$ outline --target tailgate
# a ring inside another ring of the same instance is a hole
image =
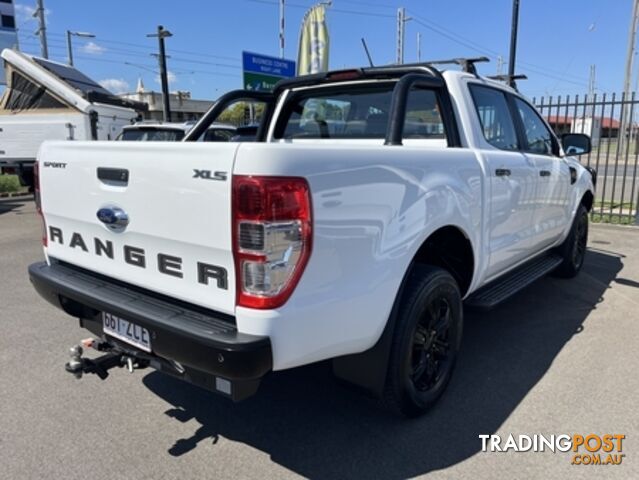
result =
[[[235,306],[235,281],[232,248],[231,219],[231,174],[238,143],[130,142],[45,142],[39,154],[42,208],[48,230],[48,256],[160,293],[226,313],[233,313]],[[129,220],[125,227],[108,226],[110,215],[117,209],[125,213]],[[127,172],[128,181],[117,179],[122,170]],[[102,220],[97,218],[100,209]]]

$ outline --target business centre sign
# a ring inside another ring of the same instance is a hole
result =
[[[272,91],[276,83],[283,78],[289,78],[295,76],[296,66],[296,61],[284,59],[244,51],[242,52],[243,66],[243,77],[244,89],[254,91]]]

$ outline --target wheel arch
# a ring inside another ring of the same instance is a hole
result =
[[[463,229],[455,225],[445,225],[430,233],[417,250],[410,263],[407,274],[414,265],[419,264],[436,266],[448,271],[457,281],[462,297],[467,293],[472,283],[476,267],[475,253],[471,239]],[[397,296],[401,295],[401,289]]]
[[[592,191],[591,190],[587,190],[582,196],[581,200],[580,201],[580,205],[582,205],[586,208],[588,212],[591,212],[594,202],[594,195]]]
[[[386,378],[392,338],[402,297],[413,267],[417,265],[431,265],[440,267],[448,271],[455,278],[459,285],[462,298],[467,290],[471,287],[476,267],[472,241],[463,228],[456,225],[443,225],[433,230],[421,243],[409,262],[396,294],[392,309],[381,336],[373,347],[361,353],[334,358],[332,362],[333,372],[337,377],[366,391],[374,396],[379,397],[383,394]],[[438,258],[444,245],[448,247],[444,252],[444,260],[452,258],[450,254],[456,258],[470,260],[471,266],[462,271],[454,266],[456,262],[453,262],[453,270],[457,271],[452,273],[450,265],[442,265],[442,258]],[[445,243],[450,241],[450,246]]]

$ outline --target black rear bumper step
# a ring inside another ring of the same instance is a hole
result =
[[[464,303],[468,307],[479,310],[490,310],[502,302],[553,270],[562,262],[562,258],[557,254],[553,252],[549,252],[523,264],[507,274],[483,287],[472,294]]]
[[[29,266],[30,279],[38,293],[49,302],[73,316],[81,319],[81,325],[98,335],[103,335],[102,328],[101,312],[108,312],[147,328],[151,335],[151,343],[154,356],[174,361],[203,373],[233,381],[253,381],[259,379],[273,368],[270,338],[239,333],[227,315],[197,311],[145,294],[134,288],[128,288],[120,282],[63,264],[39,262]],[[108,338],[117,344],[117,339]]]

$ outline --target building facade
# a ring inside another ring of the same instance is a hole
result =
[[[171,114],[171,122],[178,122],[195,121],[202,117],[205,112],[213,105],[214,101],[208,100],[200,100],[192,99],[190,92],[184,91],[177,91],[169,94],[169,99]],[[148,110],[142,114],[144,120],[159,121],[163,121],[163,101],[161,92],[147,91],[144,87],[143,81],[139,80],[137,86],[136,91],[132,93],[121,94],[120,97],[126,99],[148,104]]]

